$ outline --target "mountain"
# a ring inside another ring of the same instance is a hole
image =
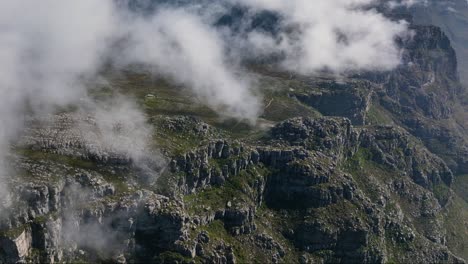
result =
[[[252,61],[248,66],[264,96],[264,112],[256,124],[223,118],[200,102],[188,90],[162,78],[157,78],[137,68],[118,72],[110,67],[103,73],[113,89],[92,82],[92,96],[98,101],[112,96],[116,91],[134,97],[147,116],[152,128],[151,149],[145,157],[138,159],[120,154],[114,149],[134,147],[137,143],[125,141],[125,124],[119,124],[106,131],[96,118],[73,107],[62,109],[51,115],[27,118],[27,128],[13,147],[9,160],[18,176],[9,180],[14,189],[9,200],[10,205],[0,216],[0,263],[74,262],[79,263],[335,263],[465,263],[468,258],[468,120],[468,97],[459,79],[459,52],[462,35],[456,40],[439,27],[414,23],[411,27],[416,37],[398,43],[404,48],[403,63],[393,71],[356,73],[338,78],[325,73],[314,76],[304,76],[282,71],[265,62]],[[275,16],[262,14],[253,25],[274,31]],[[111,148],[99,140],[102,133],[117,133]],[[225,16],[219,26],[232,25],[236,18]],[[153,171],[160,176],[154,180]]]
[[[413,8],[412,11],[415,23],[426,25],[435,25],[441,28],[448,36],[452,42],[452,44],[457,53],[457,56],[460,67],[459,69],[461,78],[464,84],[468,83],[468,34],[466,28],[468,25],[468,2],[464,0],[447,0],[445,1],[430,1],[425,5],[418,5]]]

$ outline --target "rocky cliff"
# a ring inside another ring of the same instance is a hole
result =
[[[328,76],[298,76],[276,71],[264,64],[251,66],[265,95],[265,112],[256,125],[218,118],[215,113],[165,82],[132,72],[108,75],[116,90],[132,85],[134,95],[145,111],[154,130],[153,142],[159,151],[144,152],[152,158],[137,161],[120,149],[106,147],[98,139],[99,132],[86,134],[73,124],[82,123],[95,128],[95,120],[71,109],[46,117],[30,117],[28,128],[12,148],[14,153],[8,158],[15,170],[9,186],[13,189],[0,219],[0,263],[110,262],[123,263],[155,262],[164,263],[464,263],[468,256],[468,200],[465,193],[468,182],[464,174],[468,173],[467,101],[458,80],[456,55],[444,33],[434,26],[414,26],[415,38],[399,43],[405,47],[404,62],[396,71],[354,74],[337,80]]]

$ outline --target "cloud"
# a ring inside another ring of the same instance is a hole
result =
[[[429,3],[428,0],[396,0],[394,1],[389,1],[387,4],[387,6],[393,9],[393,8],[404,7],[408,8],[413,6],[416,5],[426,5]]]
[[[176,82],[187,86],[193,89],[200,99],[216,110],[222,115],[253,121],[259,113],[260,107],[258,99],[252,92],[247,78],[239,76],[243,72],[235,66],[235,61],[229,61],[225,49],[225,44],[219,33],[210,25],[203,21],[201,17],[183,10],[171,9],[165,9],[158,12],[149,18],[139,18],[128,23],[129,42],[120,59],[124,64],[130,62],[142,63],[152,68],[156,72],[168,76]]]
[[[111,36],[115,27],[113,6],[107,1],[95,1],[91,0],[75,1],[67,3],[58,0],[34,1],[20,0],[16,1],[0,1],[0,72],[0,148],[0,175],[4,177],[0,181],[4,181],[8,172],[4,163],[10,142],[21,130],[24,116],[32,111],[41,112],[49,110],[56,105],[63,105],[74,101],[85,94],[85,90],[80,81],[82,77],[95,73],[102,61],[101,55],[107,45],[107,38]],[[0,190],[4,194],[7,190]]]
[[[129,12],[123,3],[111,0],[83,0],[66,3],[57,0],[33,1],[20,0],[0,2],[0,104],[0,193],[7,198],[6,182],[8,171],[6,159],[10,142],[16,138],[22,129],[24,116],[47,114],[57,106],[77,103],[88,95],[84,80],[95,77],[103,64],[111,59],[123,67],[133,64],[143,64],[149,66],[152,70],[192,89],[201,100],[225,116],[254,121],[259,112],[259,100],[251,91],[248,79],[239,77],[240,69],[235,65],[231,65],[226,57],[225,44],[218,33],[199,15],[189,11],[187,7],[160,10],[147,16]],[[102,136],[98,139],[106,146],[113,142],[112,150],[128,153],[132,149],[132,160],[143,161],[147,152],[143,151],[145,140],[151,132],[145,124],[145,116],[135,106],[127,107],[130,99],[121,98],[111,110],[96,106],[93,111]],[[122,121],[127,127],[135,124],[124,137],[115,134],[110,127]],[[115,50],[116,43],[122,44],[119,50]],[[115,137],[119,137],[120,144],[115,144]]]
[[[77,128],[71,128],[80,130],[80,139],[84,144],[88,156],[95,157],[99,157],[105,163],[121,162],[131,164],[134,168],[139,170],[140,182],[142,183],[153,184],[166,164],[166,162],[162,155],[155,149],[152,137],[153,133],[152,129],[146,120],[145,116],[134,102],[122,96],[117,96],[108,100],[95,102],[91,101],[86,102],[86,106],[81,109],[79,116],[87,118],[81,119],[77,118]]]
[[[30,1],[0,1],[0,112],[0,161],[4,161],[10,143],[22,129],[23,117],[27,115],[48,113],[57,106],[75,104],[82,98],[86,98],[87,88],[83,81],[97,75],[104,62],[112,61],[121,68],[135,63],[145,65],[157,75],[163,75],[178,83],[192,89],[200,100],[219,112],[221,116],[233,117],[254,122],[261,111],[261,98],[252,88],[251,81],[242,65],[244,58],[252,59],[280,54],[279,67],[304,74],[311,74],[324,70],[340,73],[361,70],[389,70],[399,64],[401,51],[395,43],[395,38],[404,37],[408,32],[406,22],[390,20],[370,7],[376,2],[371,0],[275,0],[167,1],[87,0],[66,2],[58,0]],[[137,120],[136,125],[130,124],[129,142],[111,147],[118,150],[135,143],[132,138],[146,138],[151,131],[145,125],[145,116],[134,106],[123,109],[131,109],[127,116],[120,109],[129,99],[121,99],[114,108],[106,109],[95,108],[95,117],[104,132],[99,140],[110,143],[121,136],[112,133],[109,129],[116,123]],[[216,26],[218,19],[230,11],[233,5],[241,5],[247,8],[247,16],[240,29]],[[272,33],[246,24],[262,11],[268,11],[277,16],[277,31]],[[7,177],[7,168],[0,163],[0,182]],[[134,147],[141,150],[146,141],[139,141]],[[137,151],[131,155],[147,155]],[[129,117],[118,121],[121,116]]]
[[[283,1],[279,0],[233,0],[233,1],[260,11],[267,10],[278,14],[281,19],[280,26],[283,30],[275,36],[256,31],[249,32],[246,39],[254,50],[267,46],[273,52],[282,53],[285,57],[281,64],[286,69],[304,74],[309,74],[324,70],[340,73],[359,70],[390,70],[399,64],[401,51],[394,42],[397,37],[405,37],[408,33],[407,24],[403,21],[392,21],[371,7],[375,1],[369,0],[318,0],[314,1],[302,0]]]
[[[97,193],[93,186],[88,186],[86,182],[80,183],[71,181],[64,189],[65,197],[63,203],[67,205],[60,217],[55,221],[60,221],[59,232],[54,240],[61,246],[67,248],[76,248],[92,254],[85,257],[97,262],[100,259],[110,259],[118,255],[126,247],[125,243],[130,237],[131,232],[134,227],[131,218],[132,210],[119,210],[117,207],[112,213],[98,206],[89,210],[90,201],[102,199]],[[88,177],[85,174],[84,178]]]

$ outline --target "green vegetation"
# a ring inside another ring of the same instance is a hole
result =
[[[11,239],[15,239],[19,237],[28,227],[28,225],[21,225],[21,226],[13,228],[6,230],[0,231],[0,237],[6,237]]]
[[[448,202],[451,197],[452,192],[448,186],[442,183],[439,183],[433,187],[433,192],[436,198],[442,206],[443,206],[448,203]]]
[[[42,224],[46,223],[49,219],[54,219],[54,220],[58,218],[58,214],[57,212],[53,212],[48,214],[37,216],[33,221],[35,222],[33,223]]]
[[[382,173],[387,173],[379,167],[379,165],[372,162],[372,154],[370,150],[365,148],[360,148],[351,158],[346,161],[342,167],[343,170],[351,174],[358,185],[368,196],[372,201],[376,201],[380,198],[380,194],[378,191],[378,184],[374,183],[374,176],[382,175]]]
[[[309,117],[320,117],[321,115],[318,111],[302,103],[298,100],[290,96],[288,90],[265,90],[264,101],[265,106],[262,118],[272,121],[281,121],[285,120],[289,118],[300,116]]]
[[[153,137],[155,146],[168,152],[175,156],[184,154],[193,149],[199,146],[202,142],[206,140],[203,136],[197,134],[192,131],[175,131],[172,129],[159,125],[156,129]],[[157,123],[161,124],[162,120],[155,118],[151,119],[153,123]]]
[[[133,176],[131,172],[121,172],[112,170],[107,166],[93,162],[93,161],[81,159],[77,157],[62,155],[39,150],[25,149],[15,149],[16,153],[35,162],[44,162],[53,163],[65,166],[62,174],[58,173],[51,173],[47,175],[47,180],[51,180],[56,181],[63,177],[68,173],[72,175],[76,173],[76,169],[81,169],[95,172],[102,176],[106,182],[111,183],[114,187],[117,194],[122,194],[130,191],[130,187],[127,182],[129,178]],[[30,180],[34,180],[38,177],[43,177],[43,175],[33,175],[28,172],[22,172],[22,176]]]
[[[52,153],[39,150],[26,149],[16,149],[15,152],[22,156],[26,157],[32,160],[39,161],[41,160],[46,161],[50,161],[64,164],[74,168],[89,169],[96,169],[96,164],[91,161],[85,160],[79,158]]]
[[[464,175],[460,175],[456,176],[455,181],[455,182],[452,186],[453,190],[457,193],[458,196],[468,203],[468,174]]]
[[[455,195],[453,196],[451,201],[445,209],[445,227],[447,230],[447,244],[449,248],[464,259],[468,259],[468,242],[466,238],[468,237],[468,201],[466,200],[468,193],[468,175],[457,176],[454,185]]]
[[[204,212],[207,207],[215,210],[220,208],[224,208],[229,201],[233,203],[240,202],[243,204],[248,204],[252,202],[252,198],[255,194],[251,187],[256,179],[258,179],[259,175],[266,176],[270,172],[262,167],[250,167],[248,170],[240,172],[239,175],[229,177],[223,185],[218,187],[212,187],[184,197],[184,200],[189,211],[195,214]],[[216,163],[223,163],[228,162],[225,160],[216,160]]]
[[[167,251],[160,254],[154,259],[154,263],[163,264],[172,264],[176,263],[181,264],[187,264],[192,263],[192,259],[190,258],[185,257],[178,253],[170,251]]]
[[[392,124],[394,123],[391,117],[387,112],[387,111],[383,109],[380,105],[372,105],[367,113],[366,119],[366,124],[373,125],[379,125]]]
[[[159,78],[154,78],[147,74],[140,74],[133,72],[129,72],[115,76],[111,73],[108,73],[108,77],[117,88],[119,92],[129,96],[135,97],[136,99],[150,118],[156,117],[161,115],[170,116],[187,116],[199,118],[203,121],[215,127],[233,134],[241,133],[242,134],[248,133],[252,128],[250,125],[220,116],[213,110],[208,107],[198,98],[193,93],[190,89],[176,85],[167,80]],[[186,138],[189,143],[193,138]]]
[[[26,263],[39,263],[41,261],[41,257],[45,254],[42,251],[35,248],[32,248],[30,251],[29,255],[26,258]],[[81,263],[85,263],[87,262],[83,262]]]

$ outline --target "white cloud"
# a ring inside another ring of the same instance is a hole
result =
[[[259,100],[254,96],[249,87],[249,81],[236,75],[239,71],[234,63],[227,58],[223,40],[214,28],[204,22],[200,17],[182,10],[170,10],[166,9],[157,13],[149,19],[138,19],[130,23],[129,32],[131,44],[124,50],[122,59],[124,63],[133,62],[143,63],[152,67],[157,72],[169,76],[175,81],[192,88],[200,98],[210,106],[218,111],[222,115],[254,121],[259,112]]]
[[[370,0],[318,0],[314,1],[302,0],[293,0],[289,1],[277,0],[233,0],[249,6],[262,10],[274,11],[282,16],[282,27],[295,28],[299,33],[294,35],[283,33],[273,40],[271,36],[263,35],[260,39],[257,32],[251,33],[249,40],[254,50],[269,43],[271,52],[281,52],[287,56],[282,65],[287,69],[305,74],[313,73],[324,69],[339,73],[351,70],[388,70],[400,64],[400,50],[395,43],[396,37],[405,37],[408,32],[406,23],[392,21],[370,7],[376,1]]]
[[[6,153],[10,141],[21,130],[22,118],[26,111],[45,112],[57,106],[75,102],[86,95],[86,88],[83,84],[82,79],[96,74],[107,56],[115,58],[125,54],[124,60],[120,60],[121,64],[144,63],[151,65],[160,73],[168,75],[176,81],[184,84],[191,88],[212,107],[223,112],[227,116],[231,116],[253,120],[257,114],[259,108],[257,99],[250,93],[247,82],[238,78],[225,56],[223,43],[214,30],[202,22],[202,18],[180,11],[164,11],[146,19],[130,16],[126,11],[120,10],[113,0],[85,0],[66,2],[57,0],[33,1],[0,1],[0,92],[0,153]],[[116,40],[129,37],[132,41],[114,55],[111,48]],[[3,165],[0,175],[7,174]]]
[[[396,0],[392,1],[389,1],[387,4],[390,8],[405,7],[407,8],[416,5],[426,5],[428,4],[428,0]]]
[[[80,78],[85,75],[92,74],[97,70],[101,62],[100,54],[106,48],[107,38],[112,35],[115,26],[113,6],[107,1],[84,0],[68,2],[56,0],[34,1],[18,0],[18,1],[0,1],[0,62],[0,160],[4,161],[8,148],[9,142],[21,129],[23,114],[32,108],[36,111],[41,111],[49,109],[54,105],[66,104],[75,100],[86,92],[80,82]],[[0,166],[0,173],[5,179],[7,172],[5,166]],[[0,191],[5,194],[5,189]]]

